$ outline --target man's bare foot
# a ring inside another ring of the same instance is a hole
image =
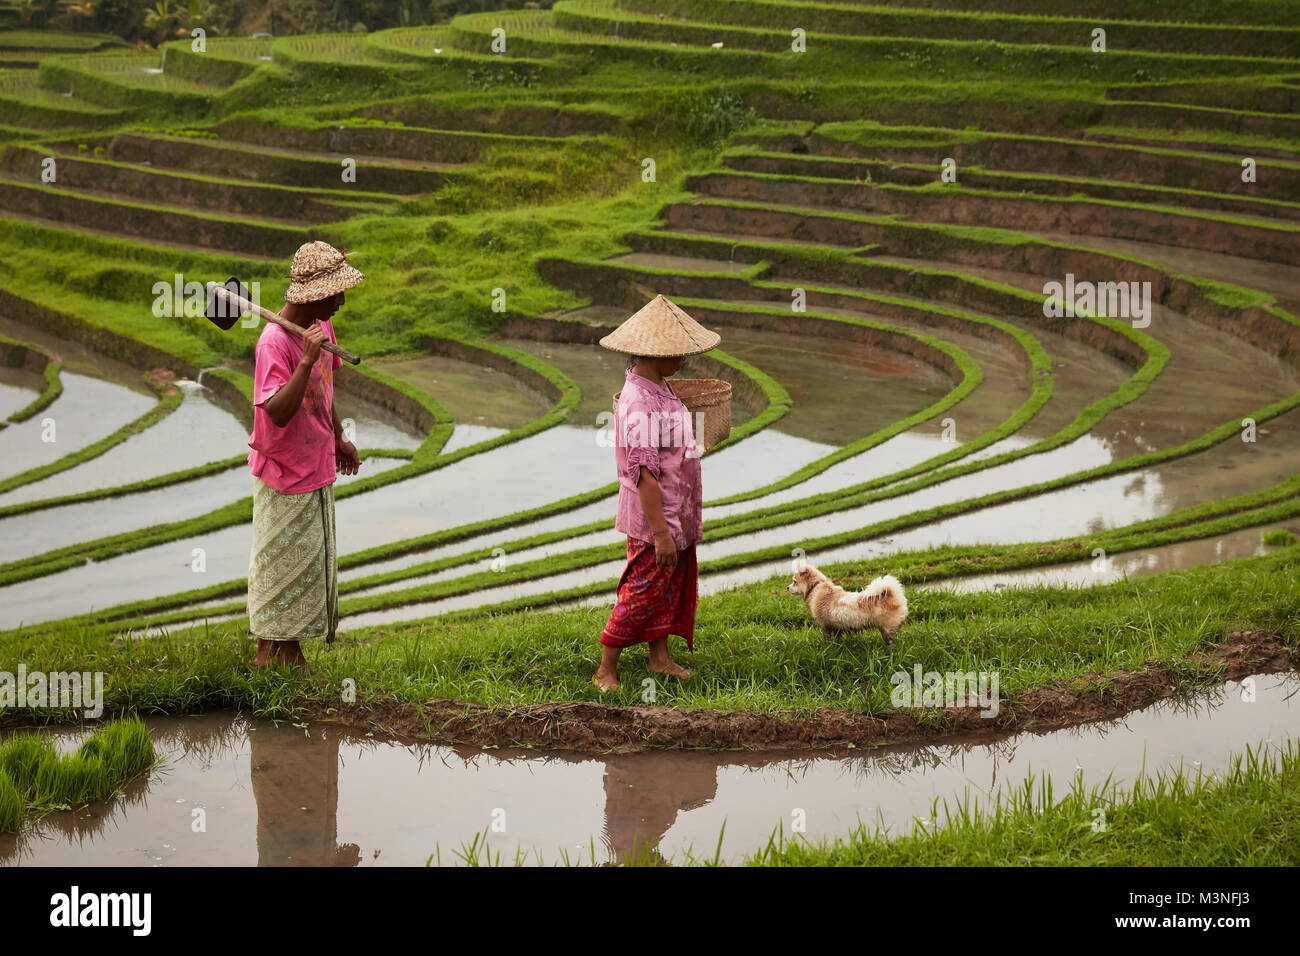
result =
[[[252,666],[259,668],[268,667],[272,642],[262,639],[257,639],[257,651]]]
[[[689,678],[692,673],[691,669],[685,668],[670,660],[661,667],[656,667],[652,665],[648,665],[647,669],[652,673],[658,674],[683,680]]]
[[[619,689],[621,686],[616,674],[612,674],[599,670],[593,675],[592,682],[602,693],[612,690]]]

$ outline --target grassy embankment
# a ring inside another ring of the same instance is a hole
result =
[[[701,599],[697,626],[696,677],[658,688],[658,703],[681,708],[737,709],[795,718],[825,707],[878,715],[891,711],[889,674],[918,665],[936,671],[1000,670],[1002,699],[1010,705],[1033,688],[1068,680],[1104,695],[1113,674],[1164,664],[1189,686],[1214,682],[1221,670],[1200,655],[1235,630],[1277,632],[1291,649],[1300,644],[1300,550],[1290,546],[1271,554],[1088,589],[1033,588],[966,594],[927,592],[912,602],[912,616],[894,648],[884,648],[874,633],[826,644],[819,640],[801,602],[784,592],[785,579],[772,579]],[[13,669],[19,660],[53,670],[102,670],[106,674],[105,705],[109,712],[182,713],[234,706],[264,715],[289,717],[306,701],[337,701],[344,678],[356,681],[357,707],[392,698],[418,714],[425,701],[464,700],[507,711],[529,703],[601,699],[589,682],[607,607],[567,607],[545,614],[526,608],[509,613],[471,612],[454,619],[358,629],[312,657],[331,687],[251,669],[243,622],[217,624],[157,638],[134,638],[111,626],[71,626],[8,636],[0,653],[0,669]],[[1043,547],[944,548],[826,569],[836,577],[855,583],[889,567],[912,579],[1030,566],[1057,548]],[[625,705],[640,703],[643,656],[632,650],[623,666],[624,689],[603,699]],[[1087,559],[1096,540],[1122,548],[1123,539],[1103,536],[1057,545]]]

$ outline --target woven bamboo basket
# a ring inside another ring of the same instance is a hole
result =
[[[692,418],[696,441],[705,452],[729,436],[731,429],[731,384],[727,381],[708,379],[674,379],[669,384],[670,389],[685,405]],[[616,413],[621,392],[613,395],[613,408]]]

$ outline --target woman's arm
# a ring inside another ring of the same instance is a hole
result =
[[[674,567],[677,560],[677,549],[669,531],[663,511],[661,490],[658,482],[648,467],[641,465],[637,489],[640,504],[653,532],[657,564],[666,567]]]

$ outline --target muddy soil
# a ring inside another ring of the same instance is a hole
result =
[[[1089,673],[1030,691],[1017,699],[1003,700],[998,717],[985,719],[973,708],[945,708],[941,719],[921,726],[906,712],[881,717],[827,707],[804,717],[652,706],[619,707],[584,701],[519,706],[506,711],[461,701],[429,701],[418,705],[392,700],[342,712],[331,704],[314,700],[305,705],[307,718],[393,736],[478,746],[517,746],[592,753],[640,751],[648,749],[791,750],[933,742],[943,737],[985,742],[1023,731],[1043,732],[1118,717],[1178,693],[1180,683],[1174,670],[1165,664],[1134,672]],[[1224,680],[1293,669],[1300,660],[1297,650],[1275,631],[1238,631],[1199,656],[1199,664],[1221,667]]]

